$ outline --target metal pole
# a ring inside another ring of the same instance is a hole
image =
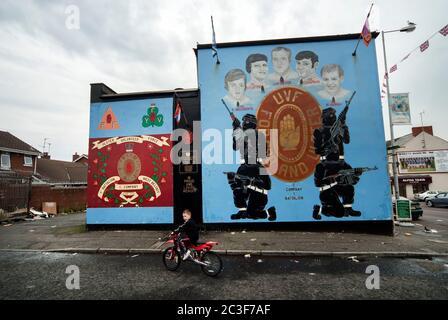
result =
[[[28,183],[28,187],[27,202],[27,215],[31,214],[30,213],[30,208],[32,193],[32,177],[29,177]]]
[[[394,133],[392,121],[392,115],[389,103],[390,92],[389,81],[389,73],[387,65],[386,51],[385,42],[384,31],[382,31],[383,52],[384,58],[384,62],[386,75],[387,97],[387,104],[389,116],[390,128],[391,143],[392,159],[392,165],[394,185],[394,191],[396,202],[399,198],[399,187],[397,171],[397,165],[395,149]]]
[[[423,143],[423,149],[426,149],[425,131],[424,130],[423,117],[424,111],[422,111],[421,113],[420,111],[421,125],[423,137],[422,141]]]

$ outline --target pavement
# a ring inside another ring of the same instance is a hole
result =
[[[203,274],[200,267],[190,262],[182,264],[176,272],[166,271],[160,255],[117,254],[77,254],[38,252],[10,252],[0,253],[0,299],[39,300],[58,299],[74,300],[81,299],[128,299],[219,300],[236,299],[240,300],[313,299],[393,299],[448,299],[448,267],[446,258],[419,259],[383,258],[370,257],[356,261],[340,257],[269,257],[245,258],[241,256],[222,256],[224,270],[217,278],[211,278]],[[367,271],[369,266],[376,266],[378,271],[378,289],[368,289],[366,285],[371,274]],[[79,289],[69,290],[66,285],[73,273],[74,267],[79,269]],[[164,314],[173,312],[174,308],[164,309]]]
[[[422,204],[424,211],[423,218],[409,226],[396,226],[394,236],[343,232],[266,231],[239,230],[231,231],[209,231],[201,233],[200,241],[204,242],[210,240],[219,242],[214,251],[224,255],[285,256],[355,256],[402,257],[448,257],[448,208],[430,208]],[[163,248],[163,242],[159,240],[167,234],[167,230],[123,230],[87,231],[85,225],[85,213],[61,215],[48,219],[0,225],[0,251],[32,251],[86,253],[101,253],[134,254],[159,253]],[[425,232],[425,226],[435,232]]]

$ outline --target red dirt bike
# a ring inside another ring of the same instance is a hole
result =
[[[210,241],[205,243],[201,243],[197,245],[190,243],[188,239],[183,239],[187,251],[189,248],[191,255],[186,261],[190,261],[200,265],[203,272],[208,276],[214,277],[221,273],[223,269],[222,261],[219,255],[211,251],[214,245],[218,245],[218,243]],[[164,238],[165,244],[174,244],[163,251],[163,262],[166,268],[171,271],[174,271],[178,269],[182,260],[180,250],[176,245],[176,240],[179,233],[174,231]]]

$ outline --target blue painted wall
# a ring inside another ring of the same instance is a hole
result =
[[[345,72],[343,87],[351,91],[356,89],[357,93],[351,105],[347,118],[347,123],[350,129],[351,143],[344,146],[347,162],[353,167],[369,167],[378,166],[378,170],[364,174],[356,187],[354,208],[363,212],[361,217],[347,217],[340,219],[324,216],[321,221],[354,221],[391,220],[390,186],[387,167],[385,140],[381,106],[376,54],[374,41],[368,48],[360,44],[356,59],[351,56],[357,40],[341,40],[320,42],[284,44],[282,46],[292,49],[291,69],[295,70],[295,56],[298,51],[311,50],[319,56],[318,75],[325,64],[339,64]],[[260,45],[254,46],[219,48],[220,65],[216,65],[210,49],[198,49],[198,77],[201,99],[202,132],[211,129],[218,129],[224,137],[224,129],[231,129],[231,121],[227,112],[220,101],[227,93],[224,87],[224,77],[229,70],[236,68],[243,70],[249,76],[245,69],[247,56],[254,53],[262,53],[268,57],[269,72],[272,72],[271,50],[279,45]],[[285,183],[272,176],[272,189],[269,194],[269,202],[266,208],[273,206],[277,207],[278,222],[316,221],[312,218],[313,205],[320,203],[318,190],[315,186],[312,175],[304,181],[293,183]],[[223,171],[236,171],[239,164],[205,164],[203,156],[203,212],[204,222],[236,222],[230,219],[230,215],[236,212],[233,202],[232,194]],[[290,194],[284,191],[289,187],[303,188],[297,195],[303,197],[303,200],[285,201],[285,196]],[[322,107],[326,109],[327,100],[320,98],[316,89],[309,89]],[[231,144],[223,144],[222,153],[226,153],[225,148],[231,149],[226,151],[232,153]],[[252,99],[252,105],[255,111],[260,100]],[[245,112],[235,112],[240,119]],[[343,109],[343,105],[336,108],[338,113]],[[207,146],[208,142],[203,142],[203,149]],[[237,220],[243,222],[254,222],[250,220]]]
[[[161,134],[171,134],[173,127],[173,121],[172,110],[173,100],[170,96],[169,98],[131,100],[113,101],[105,103],[92,103],[90,107],[90,122],[89,139],[130,136],[148,135]],[[169,207],[134,207],[112,208],[87,208],[87,224],[148,224],[173,223],[173,206]],[[155,104],[159,111],[158,113],[163,115],[164,119],[162,127],[142,127],[142,118],[146,113],[151,104]],[[104,114],[110,106],[120,125],[120,129],[108,130],[98,130],[98,126]]]

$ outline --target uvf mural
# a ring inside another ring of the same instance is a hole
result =
[[[232,130],[232,143],[223,143],[223,154],[227,154],[231,147],[240,160],[235,163],[210,163],[203,152],[203,222],[245,222],[270,221],[289,222],[312,221],[391,220],[390,188],[387,171],[386,152],[375,49],[374,45],[359,50],[355,59],[351,54],[358,39],[339,39],[335,36],[333,40],[321,39],[311,42],[289,41],[266,44],[260,42],[255,44],[227,45],[220,48],[220,65],[215,65],[209,46],[199,46],[197,52],[201,98],[202,133],[206,135],[209,130],[218,130],[224,137],[227,130]]]
[[[170,136],[172,131],[172,121],[165,121],[172,119],[172,97],[162,99],[154,99],[114,101],[109,103],[92,103],[91,108],[91,115],[89,149],[88,190],[87,224],[108,224],[171,223],[173,219],[173,188],[172,165],[170,160],[171,146]]]

